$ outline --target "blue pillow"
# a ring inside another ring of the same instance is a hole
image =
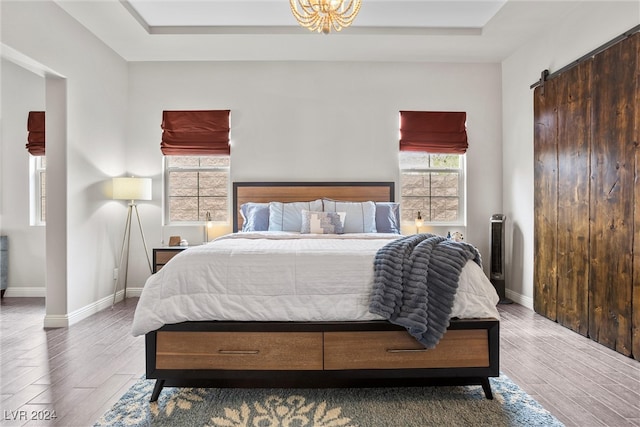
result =
[[[398,203],[390,202],[376,202],[376,224],[377,232],[382,233],[391,233],[400,234],[401,230],[400,225],[400,209]]]
[[[376,215],[376,210],[375,203],[371,201],[361,202],[336,201],[328,199],[323,199],[323,210],[326,212],[346,212],[344,228],[344,233],[373,233],[377,232],[375,219]]]
[[[322,200],[318,199],[313,201],[305,202],[292,202],[288,203],[276,202],[269,202],[269,220],[268,231],[277,231],[300,232],[302,224],[302,210],[315,211],[322,211]]]
[[[269,224],[269,203],[257,203],[249,202],[241,205],[241,213],[243,220],[242,232],[261,231],[267,231]]]

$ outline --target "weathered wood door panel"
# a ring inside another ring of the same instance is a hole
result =
[[[555,81],[549,81],[542,87],[536,87],[534,94],[534,234],[534,311],[556,321],[557,293],[557,200],[558,180],[557,149],[557,91],[555,87]]]
[[[633,297],[632,302],[633,314],[632,337],[632,351],[635,358],[640,360],[640,107],[640,66],[640,34],[635,34],[632,38],[634,46],[630,49],[635,49],[635,56],[636,60],[635,69],[635,98],[634,103],[635,107],[634,129],[635,135],[633,136],[635,149],[634,164],[635,164],[634,171],[635,180],[634,187],[634,222],[633,277]]]
[[[558,103],[558,231],[557,288],[557,322],[585,336],[588,332],[589,233],[589,173],[591,113],[590,87],[591,83],[591,61],[587,61],[569,70],[563,78],[557,79]]]
[[[592,117],[591,190],[590,258],[591,264],[589,290],[589,335],[595,340],[626,355],[631,355],[633,251],[635,156],[634,135],[636,99],[637,58],[628,43],[619,43],[594,57],[592,73]]]

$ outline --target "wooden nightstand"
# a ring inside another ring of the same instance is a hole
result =
[[[188,248],[188,246],[169,246],[171,247],[153,248],[153,273],[158,272],[169,260],[182,251]]]

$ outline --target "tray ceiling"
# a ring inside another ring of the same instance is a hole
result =
[[[562,20],[584,0],[559,1],[537,0],[533,1],[517,0],[363,0],[360,12],[353,24],[341,32],[325,35],[311,32],[299,26],[292,15],[287,0],[197,0],[193,1],[151,0],[56,0],[57,4],[125,59],[129,61],[172,61],[176,60],[229,61],[297,60],[302,61],[469,62],[498,62],[547,27]]]

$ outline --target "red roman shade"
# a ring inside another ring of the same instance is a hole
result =
[[[31,155],[38,156],[45,156],[45,111],[30,111],[28,115],[27,128],[28,134],[26,148]]]
[[[417,151],[448,154],[464,154],[468,147],[466,128],[466,112],[400,111],[400,151]]]
[[[165,155],[230,155],[229,136],[229,118],[230,110],[184,110],[182,111],[163,111],[161,152]]]

